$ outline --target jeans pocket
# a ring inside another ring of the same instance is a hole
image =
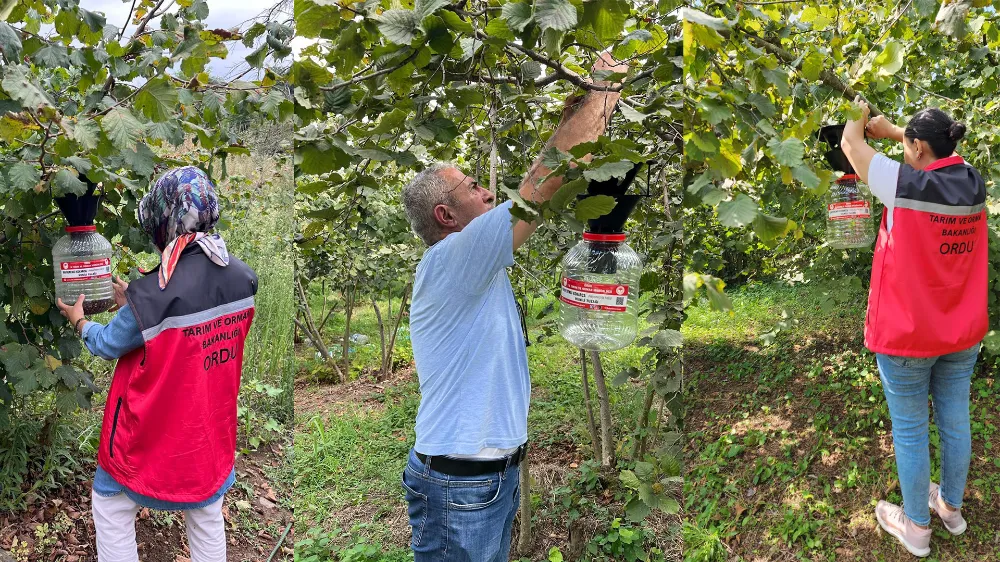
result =
[[[450,509],[469,511],[484,509],[497,502],[501,497],[500,493],[503,479],[501,474],[497,473],[492,478],[485,480],[451,480],[448,484],[448,504]]]
[[[404,490],[409,522],[412,529],[412,546],[417,547],[421,545],[421,540],[427,517],[428,509],[428,496],[417,491],[413,486],[420,486],[418,479],[414,479],[407,470],[404,470],[401,480],[401,484]],[[408,476],[412,481],[408,484]]]
[[[908,357],[892,355],[885,355],[889,362],[895,366],[901,368],[906,368],[913,367],[918,368],[924,366],[930,366],[936,361],[937,357]]]

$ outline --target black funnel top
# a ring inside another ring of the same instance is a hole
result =
[[[597,234],[614,234],[624,232],[624,223],[644,195],[624,195],[634,180],[643,164],[641,162],[635,164],[623,179],[613,178],[606,181],[594,182],[589,182],[587,194],[578,196],[578,200],[595,195],[607,195],[615,198],[617,203],[610,213],[597,218],[588,220],[588,231]]]
[[[840,171],[846,174],[854,174],[855,172],[849,161],[841,148],[841,141],[845,125],[830,125],[822,127],[819,134],[821,138],[832,149],[825,153],[826,159],[832,169]]]
[[[67,226],[88,226],[93,225],[98,211],[101,195],[95,195],[96,185],[85,176],[81,175],[80,179],[89,186],[86,194],[81,196],[70,194],[53,198],[67,221]]]

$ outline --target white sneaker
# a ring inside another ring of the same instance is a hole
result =
[[[896,537],[903,546],[912,554],[919,557],[927,557],[931,551],[929,544],[932,532],[929,528],[923,530],[917,526],[906,516],[902,507],[880,500],[876,507],[876,517],[881,527],[888,533]]]
[[[931,482],[928,500],[930,510],[936,513],[941,519],[946,529],[953,535],[959,535],[965,532],[967,528],[967,524],[962,515],[960,509],[950,512],[944,509],[939,509],[940,486],[938,484]]]

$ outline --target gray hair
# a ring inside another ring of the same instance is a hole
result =
[[[440,239],[441,229],[434,216],[434,208],[439,204],[454,205],[451,190],[452,186],[443,176],[441,172],[446,169],[456,167],[452,164],[443,162],[433,164],[417,174],[403,189],[402,196],[405,211],[412,229],[429,247]]]

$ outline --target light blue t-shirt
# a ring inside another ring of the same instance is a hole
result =
[[[426,250],[416,270],[410,314],[411,339],[421,393],[421,401],[416,420],[416,451],[428,455],[473,455],[485,448],[510,449],[527,441],[527,422],[530,388],[526,351],[519,315],[506,268],[514,265],[511,202],[507,202],[471,221],[462,231],[450,234]]]

